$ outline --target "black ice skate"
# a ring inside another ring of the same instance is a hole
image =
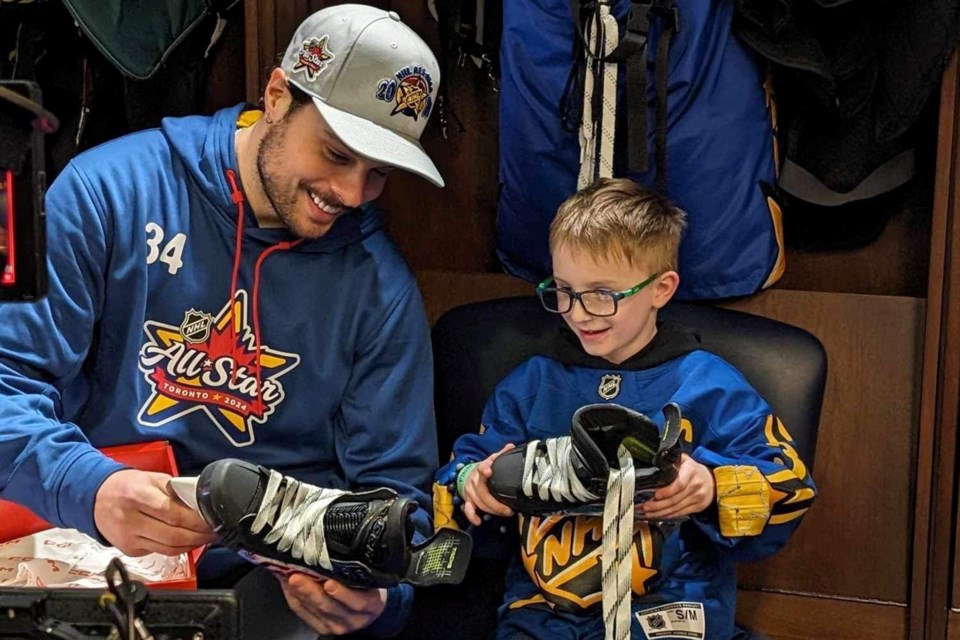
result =
[[[663,409],[665,420],[662,436],[655,424],[645,415],[616,404],[592,404],[579,408],[572,418],[571,435],[534,441],[505,453],[494,461],[488,487],[493,497],[518,512],[530,515],[574,514],[603,515],[608,480],[611,468],[619,469],[621,465],[619,457],[621,444],[633,461],[635,472],[634,505],[643,504],[658,488],[670,484],[676,477],[681,454],[680,431],[680,410],[676,404],[668,404]]]
[[[403,581],[418,586],[459,583],[463,578],[471,552],[471,538],[461,531],[444,529],[422,543],[412,544],[413,529],[410,516],[418,507],[415,501],[400,497],[392,490],[385,488],[355,493],[316,487],[257,465],[234,459],[225,459],[208,464],[199,477],[196,494],[200,512],[226,545],[250,560],[282,573],[298,572],[335,580],[353,588],[389,587]]]

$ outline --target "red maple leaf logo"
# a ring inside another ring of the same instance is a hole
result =
[[[249,349],[240,338],[239,334],[231,335],[230,328],[232,322],[228,322],[222,328],[212,327],[210,336],[204,343],[194,344],[192,348],[206,354],[212,360],[222,357],[231,357],[235,362],[237,367],[247,367],[248,371],[253,369],[256,365],[258,355],[255,350]]]

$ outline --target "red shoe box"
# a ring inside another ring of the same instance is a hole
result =
[[[177,477],[178,472],[172,448],[167,441],[155,441],[146,443],[108,447],[101,450],[105,455],[132,468],[141,470],[167,473]],[[0,500],[0,543],[15,539],[49,529],[53,526],[23,506],[8,501]],[[160,589],[196,589],[196,563],[203,549],[196,549],[188,555],[188,578],[154,583],[147,583],[149,587]]]

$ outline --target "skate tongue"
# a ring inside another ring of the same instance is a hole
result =
[[[571,436],[572,448],[574,455],[572,461],[576,475],[585,486],[590,486],[590,482],[596,478],[606,478],[609,472],[610,466],[607,460],[595,441],[577,418],[578,413],[574,417],[571,426]]]
[[[571,436],[575,445],[574,450],[586,461],[584,466],[590,467],[595,473],[600,471],[604,478],[610,467],[619,467],[618,451],[621,444],[629,451],[638,467],[646,467],[652,463],[657,453],[660,436],[657,426],[647,416],[622,406],[614,404],[592,404],[581,407],[574,415],[572,422]],[[604,466],[597,466],[596,456],[598,455]],[[593,450],[591,454],[584,453]]]
[[[403,580],[415,586],[429,586],[441,584],[459,584],[465,576],[472,550],[472,540],[468,533],[450,528],[442,528],[426,541],[412,546],[410,562]]]

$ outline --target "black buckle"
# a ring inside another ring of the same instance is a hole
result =
[[[680,23],[679,8],[672,2],[655,2],[649,10],[662,21],[664,28],[664,32],[670,32],[677,33],[680,29]]]
[[[645,1],[634,1],[631,4],[628,14],[626,28],[629,33],[636,33],[645,36],[649,33],[649,12],[654,6],[653,2]]]
[[[649,15],[655,5],[649,0],[636,0],[631,3],[627,18],[626,29],[623,37],[617,47],[603,59],[604,62],[621,63],[646,50],[650,26]]]

